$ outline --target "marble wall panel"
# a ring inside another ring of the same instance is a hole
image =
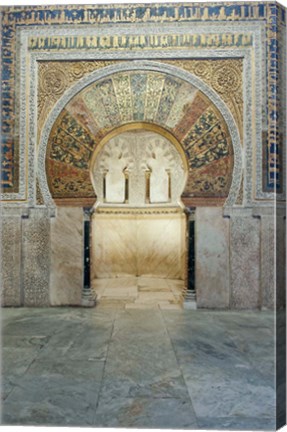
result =
[[[276,279],[276,308],[279,309],[286,305],[286,218],[281,214],[277,214],[276,223]]]
[[[275,290],[275,246],[275,221],[274,216],[261,216],[261,308],[274,308]]]
[[[6,211],[4,216],[3,214],[0,221],[1,243],[1,304],[4,306],[18,306],[22,304],[21,291],[21,215],[19,211],[12,211],[12,212]]]
[[[83,209],[78,207],[58,207],[56,218],[51,219],[51,262],[50,285],[50,301],[51,305],[80,305],[83,282],[83,254],[84,250],[83,243]]]
[[[130,215],[99,214],[95,213],[92,218],[91,267],[92,268],[91,275],[92,279],[96,278],[125,277],[130,275],[135,276],[137,273],[137,255],[136,232],[136,219]]]
[[[195,234],[195,252],[196,256],[195,260],[196,270],[195,282],[196,286],[197,306],[205,308],[228,308],[230,299],[229,288],[229,218],[223,218],[222,207],[199,207],[196,209]]]
[[[240,309],[249,309],[258,308],[261,302],[260,299],[260,218],[254,218],[250,215],[238,215],[231,216],[230,227],[230,270],[231,308]]]
[[[176,279],[184,279],[185,261],[185,256],[186,250],[185,245],[186,217],[182,214],[160,214],[151,216],[137,215],[137,240],[138,250],[137,254],[138,264],[138,272],[140,276],[154,277]]]
[[[42,209],[30,209],[29,213],[29,217],[22,220],[22,234],[23,232],[22,255],[23,265],[22,281],[24,288],[24,306],[45,306],[49,305],[49,285],[50,263],[50,217],[47,209]]]
[[[184,278],[185,242],[185,216],[181,214],[166,214],[149,215],[133,214],[121,215],[105,214],[94,214],[92,222],[92,278],[101,278],[135,276],[141,276],[165,278],[180,279]]]

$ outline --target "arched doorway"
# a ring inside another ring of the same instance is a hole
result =
[[[184,206],[180,198],[185,186],[188,164],[179,144],[166,130],[147,123],[133,123],[115,130],[101,142],[92,158],[90,166],[92,179],[97,197],[91,221],[91,269],[92,285],[97,295],[98,301],[118,300],[126,303],[126,307],[178,305],[182,302],[186,268],[186,247],[185,243],[186,226]]]
[[[234,205],[240,190],[242,174],[242,153],[238,131],[230,112],[217,94],[199,79],[175,67],[151,61],[136,61],[106,67],[81,80],[65,94],[49,117],[43,131],[39,148],[38,171],[40,188],[46,205],[64,205],[67,201],[81,207],[92,206],[96,200],[94,178],[90,175],[93,156],[110,139],[113,133],[125,132],[125,128],[134,128],[135,123],[162,129],[169,135],[168,139],[174,144],[173,139],[179,144],[178,150],[182,152],[187,162],[186,179],[184,190],[180,197],[187,208],[197,205]],[[122,182],[121,193],[115,200],[123,201],[123,190],[126,198],[126,188]],[[122,174],[126,184],[129,176],[127,172]],[[156,184],[154,177],[149,179],[149,185]],[[106,178],[105,186],[115,179]],[[148,203],[155,206],[162,205],[156,201]]]

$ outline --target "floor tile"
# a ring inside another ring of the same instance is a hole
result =
[[[141,398],[116,398],[111,399],[102,399],[97,409],[95,419],[95,426],[99,427],[150,428],[156,428],[197,429],[196,419],[191,405],[189,401],[178,399],[163,399]]]
[[[276,429],[275,424],[274,418],[272,419],[264,417],[259,418],[257,417],[245,417],[236,416],[232,417],[202,417],[197,418],[199,428],[210,430],[210,429],[221,430],[258,430],[264,430],[271,431]]]
[[[125,309],[125,302],[108,302],[91,309],[75,308],[33,308],[5,309],[2,318],[2,362],[4,377],[2,381],[2,424],[77,426],[93,426],[163,428],[266,430],[274,429],[274,363],[273,359],[274,337],[274,319],[269,312],[244,312],[200,310],[164,310],[158,306],[154,309]],[[141,282],[153,286],[154,281],[145,278]],[[159,301],[163,307],[173,306],[167,301]]]
[[[2,404],[2,424],[37,425],[85,426],[93,424],[93,422],[100,386],[97,382],[77,379],[51,378],[38,377],[33,379],[30,377],[20,381],[17,387]]]
[[[20,376],[24,375],[27,370],[32,363],[38,355],[39,351],[38,347],[21,348],[7,347],[3,347],[1,350],[1,366],[2,372],[1,370],[3,376],[9,375]]]

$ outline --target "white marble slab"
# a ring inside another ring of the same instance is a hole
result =
[[[81,297],[83,282],[83,209],[75,207],[57,207],[57,217],[51,220],[51,262],[50,285],[50,299],[51,305],[77,305],[81,304]]]
[[[229,306],[229,219],[222,217],[222,207],[198,207],[196,210],[195,235],[196,271],[195,281],[196,285],[197,307],[216,308],[225,308]]]
[[[130,214],[126,215],[102,214],[94,213],[92,220],[92,245],[91,256],[92,278],[107,278],[133,276],[143,276],[159,278],[183,279],[185,268],[185,217],[182,213],[172,214],[156,214],[148,215]]]

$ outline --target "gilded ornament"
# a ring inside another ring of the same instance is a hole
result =
[[[70,77],[73,79],[79,79],[83,77],[85,73],[85,69],[83,63],[81,62],[77,62],[73,63],[71,68],[70,69]]]
[[[43,72],[41,81],[40,82],[42,89],[46,95],[50,95],[54,94],[58,95],[63,93],[66,88],[67,82],[66,76],[64,72],[59,68],[55,68],[55,67],[52,69],[48,69]]]
[[[197,62],[194,64],[194,68],[193,70],[196,75],[207,80],[209,80],[210,79],[212,74],[211,71],[211,66],[209,61],[203,61],[205,60]]]
[[[163,62],[185,70],[197,76],[209,85],[215,89],[220,95],[229,108],[237,123],[241,137],[243,136],[243,104],[242,83],[243,63],[242,59],[194,60],[196,59],[184,60],[164,60]],[[234,87],[230,84],[234,82]]]
[[[190,84],[163,73],[137,70],[124,73],[116,72],[108,77],[92,83],[74,97],[73,107],[81,107],[81,117],[68,104],[54,125],[49,141],[46,161],[52,196],[59,198],[73,197],[82,198],[91,196],[91,182],[89,178],[89,172],[93,150],[97,148],[99,142],[103,143],[108,133],[129,124],[133,127],[139,116],[139,107],[142,112],[144,129],[152,123],[163,127],[172,133],[181,144],[181,150],[189,160],[188,167],[189,175],[185,195],[221,197],[228,195],[233,165],[233,152],[229,132],[220,113],[204,95]],[[96,120],[94,131],[89,128],[84,120],[92,118]],[[169,112],[175,113],[172,127],[168,124]],[[142,102],[140,107],[132,103],[135,99]],[[186,99],[186,94],[191,95],[191,100]],[[86,179],[81,183],[83,175]]]
[[[214,70],[211,83],[213,88],[219,93],[235,93],[239,89],[241,82],[241,75],[237,68],[234,67],[230,64],[226,64],[219,67]]]

